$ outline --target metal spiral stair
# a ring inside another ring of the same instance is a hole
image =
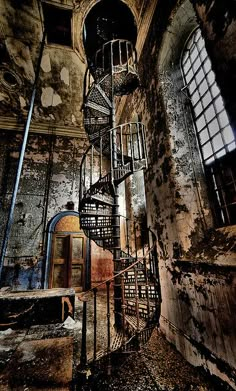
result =
[[[84,126],[91,144],[82,158],[80,169],[80,201],[79,206],[81,227],[86,235],[99,246],[110,251],[113,255],[114,261],[114,286],[118,286],[121,302],[119,315],[122,317],[123,333],[119,328],[113,341],[109,346],[108,352],[132,349],[135,335],[143,330],[143,341],[147,338],[154,315],[156,311],[158,298],[157,279],[157,270],[154,271],[156,261],[149,252],[149,262],[144,255],[140,258],[130,253],[129,246],[123,250],[117,245],[119,237],[120,225],[120,217],[117,213],[117,186],[136,171],[144,169],[146,165],[145,128],[141,122],[131,122],[115,126],[115,97],[132,93],[138,85],[139,81],[136,68],[136,54],[130,42],[123,40],[115,40],[106,43],[96,54],[93,62],[85,75],[83,108],[84,114]],[[104,352],[98,352],[93,356],[97,359],[104,356]],[[96,287],[94,292],[96,296]]]

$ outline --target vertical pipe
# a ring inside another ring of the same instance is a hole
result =
[[[138,147],[138,159],[140,159],[140,161],[143,157],[140,139],[140,125],[138,122],[137,127],[137,131],[138,141],[137,139]]]
[[[83,195],[83,189],[84,185],[83,178],[83,166],[84,162],[80,167],[80,181],[79,196],[79,201],[81,202]]]
[[[110,281],[108,281],[107,283],[106,281],[107,298],[107,348],[108,354],[110,351],[111,336],[110,333]]]
[[[97,348],[97,288],[95,288],[93,289],[94,297],[94,361],[95,361],[97,357],[96,358]]]
[[[94,146],[92,145],[91,153],[91,157],[90,172],[90,187],[91,187],[93,183],[92,178],[93,180],[93,171],[94,155]]]
[[[134,266],[135,285],[135,304],[136,312],[137,328],[137,332],[139,332],[139,300],[138,283],[138,277],[137,266],[138,265]],[[136,225],[134,221],[134,235],[135,247],[136,261],[138,258],[137,242],[136,231]]]
[[[136,225],[134,221],[134,240],[135,244],[134,242],[135,246],[135,250],[136,260],[138,259],[138,255],[137,242],[136,229]]]
[[[129,123],[128,126],[129,132],[128,132],[130,139],[130,145],[131,161],[131,169],[133,172],[134,167],[134,163],[133,148],[133,141],[131,129],[131,125]]]
[[[87,321],[87,303],[85,300],[83,303],[83,310],[82,327],[82,336],[81,349],[81,353],[80,362],[81,366],[85,366],[87,363],[87,356],[86,343],[86,339]]]
[[[124,158],[123,143],[123,125],[121,125],[120,128],[120,138],[121,150],[121,154],[122,166],[124,166]]]
[[[144,126],[143,123],[141,127],[142,131],[142,142],[143,150],[144,158],[147,159],[147,152],[145,140],[144,130]]]
[[[85,190],[84,192],[86,192],[86,168],[87,160],[87,154],[85,157],[84,163],[83,178],[83,185],[84,185],[83,187]],[[83,194],[84,196],[84,193]]]
[[[134,267],[135,284],[135,306],[136,316],[137,332],[139,332],[139,300],[138,283],[138,272],[136,264]]]
[[[118,185],[113,182],[114,188],[114,192],[113,217],[113,251],[114,273],[116,274],[120,269],[120,226],[119,203],[119,198]],[[113,47],[111,44],[110,48],[111,64],[110,63],[111,77],[111,94],[112,106],[111,110],[112,122],[112,128],[113,128],[111,136],[112,150],[112,170],[118,167],[117,144],[115,122],[115,102],[114,97],[115,93],[114,89],[113,68]],[[120,314],[122,313],[121,307],[122,303],[121,290],[121,281],[120,276],[114,279],[114,304],[115,320],[115,324],[118,329],[122,327]],[[113,177],[115,174],[113,170]]]
[[[35,77],[32,94],[31,98],[30,105],[25,127],[21,150],[18,165],[15,182],[9,211],[8,218],[4,235],[1,252],[0,261],[0,282],[1,280],[1,276],[6,252],[11,229],[13,222],[14,211],[19,184],[23,165],[24,156],[26,148],[31,121],[34,104],[36,93],[36,89],[39,76],[41,62],[45,43],[46,31],[44,30],[41,44],[40,49],[39,56],[36,69]]]
[[[126,216],[126,244],[128,255],[129,257],[130,253],[129,238],[129,220]]]
[[[146,258],[145,257],[143,261],[144,265],[144,268],[145,282],[146,295],[147,303],[147,308],[148,322],[150,319],[150,304],[149,289],[149,285],[148,274]]]
[[[87,301],[83,302],[83,308],[82,329],[82,336],[81,349],[81,353],[80,362],[81,366],[85,366],[87,363]],[[90,289],[91,285],[91,244],[90,237],[87,241],[86,246],[86,252],[85,273],[85,279],[83,285],[83,290],[86,291]]]
[[[107,295],[107,345],[108,361],[107,374],[110,375],[111,373],[111,355],[110,357],[111,349],[111,342],[110,325],[110,281],[108,281],[107,283],[106,281]]]
[[[102,152],[103,144],[103,137],[100,137],[100,179],[102,176],[102,165],[103,151]]]
[[[126,306],[125,301],[125,290],[124,277],[124,273],[122,273],[121,278],[121,282],[122,300],[122,306],[121,304],[122,310],[122,335],[123,343],[125,342],[126,330],[125,310]],[[122,265],[122,268],[124,268],[124,265]]]
[[[114,183],[114,179],[115,179],[114,175],[113,162],[113,128],[110,132],[109,130],[110,144],[110,163],[111,175],[111,179],[112,183]]]
[[[119,64],[117,65],[122,65],[122,56],[121,47],[121,43],[119,39],[118,43],[119,51]]]

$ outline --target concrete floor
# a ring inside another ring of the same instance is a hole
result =
[[[80,360],[82,329],[82,322],[83,302],[76,297],[74,322],[70,317],[62,324],[39,325],[33,326],[27,329],[13,330],[10,328],[0,332],[0,391],[17,390],[27,391],[30,390],[45,390],[55,389],[55,385],[61,385],[57,391],[69,389],[67,385],[72,382],[77,372]],[[97,309],[97,350],[105,350],[107,346],[107,336],[106,295],[102,290],[98,296]],[[87,354],[89,360],[93,355],[93,348],[94,344],[93,331],[93,295],[86,297],[87,313]],[[113,301],[111,297],[111,337],[114,333]]]
[[[28,329],[20,330],[13,330],[9,329],[0,332],[0,391],[49,391],[90,390],[149,391],[162,390],[203,391],[230,390],[225,385],[222,389],[220,384],[215,384],[198,369],[189,365],[175,349],[164,338],[156,329],[147,344],[140,352],[134,353],[127,358],[117,360],[118,365],[111,377],[100,377],[93,383],[83,388],[78,385],[74,386],[70,385],[78,369],[81,347],[82,323],[82,316],[83,302],[76,299],[75,323],[69,329],[60,324],[37,326],[32,326]],[[98,343],[97,350],[106,349],[107,344],[106,293],[102,291],[98,298],[97,309],[98,307],[97,332]],[[92,296],[87,298],[88,319],[87,326],[87,349],[88,357],[93,355],[93,303]],[[111,298],[111,326],[114,322],[113,313],[113,304]],[[114,334],[113,326],[110,333]]]

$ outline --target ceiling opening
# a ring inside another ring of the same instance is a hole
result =
[[[87,16],[84,25],[83,36],[86,55],[89,62],[93,59],[97,50],[101,48],[104,43],[114,39],[125,39],[131,41],[135,47],[137,35],[137,28],[134,17],[129,7],[119,0],[102,0],[93,7]]]

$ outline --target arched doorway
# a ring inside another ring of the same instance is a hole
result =
[[[82,290],[85,276],[86,250],[86,238],[83,232],[80,228],[79,214],[76,212],[68,212],[70,211],[60,213],[53,218],[50,223],[49,226],[46,263],[45,280],[45,288],[69,288],[71,287],[78,291]]]

